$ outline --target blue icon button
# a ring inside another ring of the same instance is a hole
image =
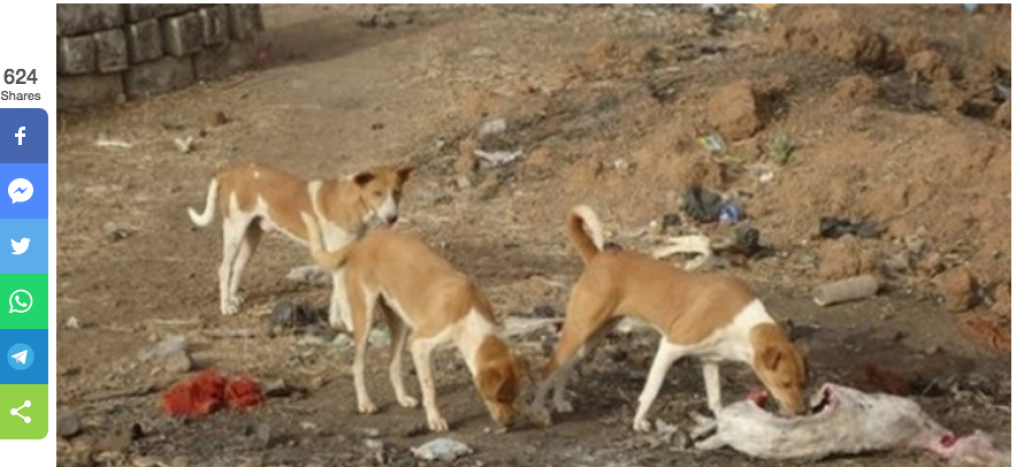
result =
[[[0,219],[48,219],[49,202],[48,197],[48,164],[0,164]]]
[[[7,353],[7,360],[10,366],[14,369],[20,371],[26,370],[32,366],[35,356],[34,351],[27,344],[21,343],[11,346]]]
[[[0,113],[0,163],[48,163],[49,141],[48,132],[48,116],[45,110],[37,108],[1,108]]]

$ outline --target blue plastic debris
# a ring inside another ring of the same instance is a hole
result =
[[[740,211],[738,206],[729,202],[721,207],[719,213],[719,222],[728,225],[738,222],[740,217]]]

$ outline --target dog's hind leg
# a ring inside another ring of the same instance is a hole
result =
[[[647,414],[661,387],[668,371],[676,360],[686,353],[686,348],[670,343],[667,339],[662,338],[653,362],[650,368],[647,380],[639,398],[639,406],[636,413],[633,426],[635,431],[645,432],[651,430],[651,424],[647,419]]]
[[[353,283],[348,295],[355,302],[351,303],[353,314],[353,339],[355,347],[354,361],[352,366],[353,378],[357,396],[358,409],[360,413],[367,414],[376,412],[377,408],[370,398],[366,385],[365,371],[366,353],[368,338],[372,325],[372,318],[375,306],[380,295],[364,289],[360,285]]]
[[[554,385],[555,393],[554,404],[559,412],[572,412],[572,406],[565,400],[564,393],[568,372],[576,363],[586,355],[587,351],[610,326],[614,321],[610,317],[612,310],[609,306],[603,303],[603,297],[594,295],[577,285],[572,292],[557,346],[544,369],[541,382],[537,389],[532,405],[532,410],[538,414],[543,411],[548,393]]]
[[[409,408],[416,407],[419,401],[415,398],[408,395],[404,384],[402,372],[402,361],[407,342],[408,328],[399,316],[391,309],[386,304],[382,304],[382,310],[388,327],[391,334],[390,355],[390,362],[389,373],[391,382],[396,395],[396,399],[401,406]]]
[[[263,231],[259,224],[258,220],[252,220],[245,229],[233,266],[230,276],[229,293],[229,300],[236,310],[240,308],[244,299],[238,295],[239,285],[245,266],[261,240]]]
[[[414,332],[410,346],[415,367],[420,384],[423,401],[423,406],[425,410],[429,428],[436,432],[443,432],[448,430],[448,423],[441,415],[436,405],[436,391],[432,374],[431,355],[436,345],[429,337],[421,336]]]
[[[345,270],[344,265],[331,272],[332,278],[332,289],[328,316],[330,325],[336,329],[341,329],[343,325],[350,332],[354,332],[352,313],[346,287]]]
[[[239,215],[224,218],[223,224],[223,254],[222,263],[219,269],[220,303],[222,315],[232,315],[238,312],[238,306],[234,303],[232,293],[232,285],[236,280],[234,276],[236,260],[245,241],[245,232],[250,220],[243,220]]]

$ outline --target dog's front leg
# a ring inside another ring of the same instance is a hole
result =
[[[431,355],[434,344],[423,338],[415,337],[411,345],[411,351],[416,371],[420,382],[423,402],[429,428],[436,432],[443,432],[448,430],[448,423],[440,414],[436,404],[436,393],[432,376]]]
[[[722,410],[719,366],[718,362],[706,361],[703,364],[703,375],[707,396],[708,407],[717,418],[720,414]]]

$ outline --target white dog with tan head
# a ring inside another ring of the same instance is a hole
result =
[[[257,247],[264,232],[276,231],[301,244],[307,242],[307,232],[300,217],[303,212],[314,216],[323,230],[322,235],[329,248],[339,248],[362,236],[372,223],[394,224],[398,219],[403,187],[413,169],[408,166],[387,165],[372,167],[354,174],[331,179],[307,180],[265,164],[251,162],[229,166],[213,178],[209,185],[204,212],[200,213],[189,207],[190,220],[197,226],[207,226],[213,221],[219,208],[223,231],[223,258],[219,271],[221,312],[226,315],[236,314],[242,301],[238,294],[239,283],[246,264]],[[344,324],[351,330],[351,323],[345,312],[343,291],[343,269],[332,273],[334,289],[331,301],[330,323],[337,328]]]

